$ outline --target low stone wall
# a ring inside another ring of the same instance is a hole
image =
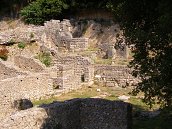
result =
[[[70,51],[82,51],[87,49],[88,47],[88,38],[71,38],[73,39],[69,40],[70,47]]]
[[[39,98],[48,96],[52,94],[53,92],[53,87],[51,83],[51,81],[48,74],[36,74],[34,75],[19,76],[17,77],[11,78],[0,81],[0,104],[1,102],[0,111],[0,118],[4,118],[3,117],[8,115],[15,111],[11,106],[15,100],[22,99],[20,98],[29,99],[37,99]]]
[[[38,72],[42,72],[45,68],[42,64],[34,59],[25,57],[23,56],[16,56],[14,60],[15,65],[19,67],[21,69],[25,71]]]
[[[131,116],[132,109],[131,105],[123,102],[98,99],[74,99],[69,101],[63,102],[56,102],[48,105],[44,105],[38,108],[34,108],[27,110],[19,112],[1,121],[0,126],[1,129],[131,129],[132,123],[132,114]]]
[[[23,75],[24,73],[17,71],[15,68],[11,67],[11,68],[5,65],[6,64],[2,62],[4,61],[0,61],[0,80],[2,80],[8,78],[15,77],[19,75]]]
[[[130,73],[132,72],[132,70],[126,66],[119,66],[103,65],[97,65],[93,68],[95,68],[95,76],[97,76],[96,80],[103,83],[104,85],[109,86],[128,86],[126,85],[130,86],[137,83],[138,81],[138,79],[133,77]]]

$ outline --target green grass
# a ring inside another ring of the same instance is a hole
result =
[[[88,98],[100,96],[103,94],[107,94],[104,98],[104,99],[113,100],[118,100],[118,98],[117,97],[121,95],[128,95],[129,89],[120,89],[122,88],[116,89],[111,88],[113,87],[108,87],[100,85],[92,85],[89,89],[88,86],[83,85],[81,89],[69,92],[65,94],[63,94],[60,96],[56,97],[52,97],[48,99],[36,100],[34,100],[32,101],[34,105],[44,104],[42,103],[46,104],[50,103],[54,101],[63,101],[75,98]],[[97,91],[97,89],[100,89],[100,92]]]
[[[19,44],[18,42],[18,48],[23,49],[27,46],[26,45],[24,42],[20,42]]]
[[[43,64],[45,64],[46,67],[49,67],[51,65],[51,61],[52,61],[50,53],[44,52],[43,53],[39,53],[37,57],[36,58],[40,60]]]
[[[57,101],[57,98],[53,97],[50,97],[52,98],[38,100],[35,100],[32,102],[34,106],[35,105],[48,104],[54,102],[52,101]]]
[[[83,86],[81,89],[64,94],[58,97],[52,97],[48,99],[44,99],[37,101],[33,101],[34,106],[35,105],[46,104],[50,103],[54,101],[63,101],[75,98],[89,98],[97,96],[101,96],[103,94],[109,94],[103,98],[109,100],[119,100],[118,97],[118,96],[125,95],[129,95],[128,93],[132,90],[128,88],[119,88],[107,87],[100,85],[94,85],[89,88],[87,86]],[[168,111],[163,111],[157,116],[153,118],[141,117],[133,116],[133,129],[172,129],[172,110]],[[145,111],[150,111],[150,112],[159,108],[159,105],[156,105],[152,108],[154,109],[149,109],[149,105],[148,107],[140,98],[137,98],[133,96],[131,96],[129,100],[127,102],[131,103],[133,106],[133,114],[138,113]],[[100,92],[97,92],[97,89],[100,89]]]
[[[94,63],[97,64],[102,64],[111,65],[112,61],[112,59],[106,59],[96,58],[98,59],[94,59]]]

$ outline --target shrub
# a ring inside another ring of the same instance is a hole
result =
[[[6,61],[8,58],[8,56],[6,55],[0,55],[0,58],[4,61]]]
[[[51,65],[51,61],[52,61],[50,53],[46,52],[43,52],[39,53],[37,58],[44,64],[48,67]]]
[[[0,50],[0,58],[5,61],[7,60],[9,51],[5,48],[1,49]]]
[[[18,48],[24,49],[26,46],[27,45],[23,42],[21,42],[18,44]]]
[[[37,24],[43,24],[44,22],[44,21],[52,19],[57,17],[61,14],[63,9],[67,9],[68,8],[67,4],[63,1],[65,0],[37,0],[33,2],[28,6],[26,7],[22,10],[21,11],[21,15],[24,19],[26,23]]]

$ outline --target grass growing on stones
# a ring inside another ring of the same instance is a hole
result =
[[[44,64],[45,64],[46,67],[49,67],[51,65],[51,61],[52,61],[50,53],[46,52],[42,52],[44,53],[39,53],[37,57],[35,58],[37,58]]]
[[[102,64],[111,65],[112,61],[112,59],[106,59],[96,58],[98,59],[94,59],[94,63],[97,64]]]
[[[22,42],[21,42],[19,43],[18,44],[18,48],[23,49],[26,47],[26,43]]]
[[[111,100],[118,100],[118,98],[116,97],[123,95],[128,95],[128,92],[132,91],[130,90],[132,89],[124,88],[120,88],[108,87],[100,85],[95,85],[95,84],[93,85],[88,87],[88,86],[83,85],[81,89],[69,92],[65,94],[63,94],[57,97],[52,97],[48,99],[44,99],[36,101],[37,100],[33,101],[34,105],[44,104],[42,103],[46,104],[50,103],[54,101],[63,101],[75,98],[101,98]]]

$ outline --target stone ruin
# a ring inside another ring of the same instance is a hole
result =
[[[26,110],[18,112],[5,119],[1,121],[0,126],[1,129],[131,129],[132,127],[132,108],[130,104],[123,102],[117,101],[113,101],[98,99],[74,99],[69,101],[63,102],[55,102],[51,104],[47,105],[44,105]]]
[[[73,38],[72,33],[72,25],[71,25],[69,20],[65,19],[64,20],[60,22],[59,20],[54,20],[48,21],[44,23],[45,31],[47,37],[47,41],[52,43],[56,45],[57,46],[59,51],[71,51],[69,52],[81,51],[86,50],[88,47],[88,38]]]
[[[52,95],[59,95],[65,92],[80,88],[83,84],[91,85],[93,83],[94,73],[94,69],[93,65],[89,60],[89,59],[79,56],[77,56],[59,57],[53,66],[49,68],[45,68],[41,63],[39,63],[34,59],[29,58],[21,56],[17,56],[16,58],[15,56],[14,67],[12,64],[8,64],[8,62],[2,61],[0,61],[0,67],[1,65],[0,74],[0,86],[1,84],[0,91],[0,101],[2,105],[0,107],[0,111],[4,111],[1,113],[0,118],[2,118],[8,116],[14,112],[17,111],[11,107],[11,104],[15,101],[22,98],[23,99],[29,99],[33,100],[51,96]],[[9,110],[4,110],[7,109]]]
[[[128,59],[129,55],[129,48],[125,42],[125,41],[124,37],[119,37],[121,38],[117,38],[116,41],[117,42],[106,43],[102,43],[100,46],[101,51],[105,52],[105,54],[103,58],[107,58],[114,59],[119,58],[124,59]]]
[[[57,71],[57,77],[54,77],[55,82],[60,86],[57,87],[68,89],[75,89],[82,84],[89,84],[87,85],[93,84],[94,74],[94,68],[93,64],[90,60],[90,59],[85,57],[79,56],[68,56],[64,57],[61,57],[61,59],[58,59],[54,62],[56,63],[55,65],[57,68],[56,73]]]
[[[70,24],[70,20],[64,19],[63,21],[55,20],[48,21],[44,23],[44,26],[27,26],[27,28],[19,28],[8,30],[1,32],[0,33],[0,45],[2,44],[6,44],[20,42],[33,42],[37,41],[41,43],[42,43],[43,46],[45,46],[50,49],[58,48],[58,50],[64,51],[68,51],[72,52],[77,51],[82,51],[87,49],[88,45],[88,38],[83,38],[81,37],[77,38],[73,38],[72,33],[72,25]]]
[[[105,86],[114,87],[122,87],[131,86],[129,87],[133,86],[138,83],[139,80],[135,78],[130,74],[133,71],[126,66],[118,66],[102,65],[97,65],[94,67],[95,81],[96,81],[100,83]]]
[[[52,49],[55,54],[53,61],[54,62],[53,67],[47,68],[36,59],[30,56],[31,52],[29,54],[24,52],[22,49],[18,54],[14,55],[14,59],[9,60],[14,62],[5,62],[0,60],[0,101],[1,104],[0,109],[0,119],[7,118],[6,121],[8,121],[7,117],[16,117],[11,114],[15,114],[17,110],[12,107],[13,103],[18,100],[23,99],[27,99],[34,100],[42,98],[47,98],[53,95],[59,95],[65,92],[80,88],[84,84],[89,85],[93,84],[94,80],[95,80],[107,86],[122,86],[127,83],[130,85],[135,79],[129,75],[130,71],[126,67],[108,66],[94,66],[93,62],[88,57],[84,57],[76,55],[63,56],[59,51],[67,51],[71,52],[80,51],[86,50],[88,46],[88,38],[73,38],[72,33],[72,27],[69,20],[57,21],[59,20],[52,20],[45,23],[44,26],[33,26],[26,29],[22,29],[18,28],[11,30],[0,32],[0,43],[3,48],[10,43],[22,42],[24,41],[29,43],[33,41],[34,42],[39,42],[40,47],[40,51],[49,51],[50,53]],[[15,128],[16,124],[15,122],[11,125],[0,125],[0,128],[5,128],[5,126],[11,128]],[[113,56],[114,52],[109,50],[108,55],[109,57]],[[26,116],[23,114],[26,121],[27,122],[29,116],[26,110]],[[121,125],[121,129],[129,129],[125,122],[125,127]],[[78,104],[84,107],[84,103],[79,102]],[[87,108],[91,107],[95,112],[94,108],[94,104]],[[102,125],[103,129],[107,129],[106,125]],[[88,126],[92,126],[86,121],[85,121]],[[35,114],[31,118],[35,119]],[[124,50],[124,54],[128,49]],[[66,115],[64,120],[67,120]],[[112,129],[118,129],[113,127],[112,127]],[[65,111],[68,107],[65,107]],[[87,125],[82,124],[84,125],[82,128]],[[123,122],[123,117],[121,121]],[[53,110],[54,113],[56,110]]]

